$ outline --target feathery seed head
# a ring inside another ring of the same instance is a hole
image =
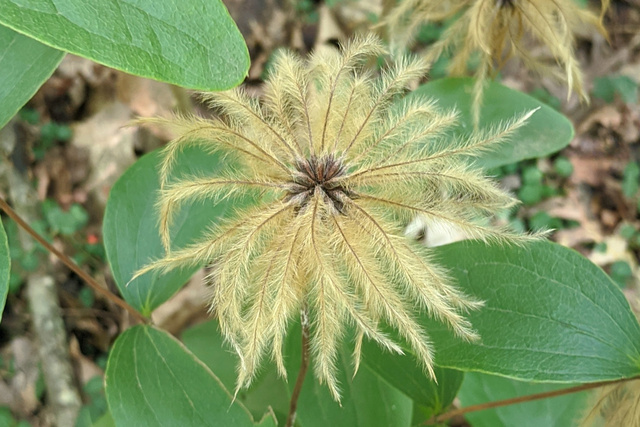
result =
[[[432,261],[429,250],[403,235],[402,227],[417,215],[450,223],[473,238],[508,242],[532,239],[477,222],[516,202],[464,160],[497,145],[524,124],[533,111],[466,139],[452,140],[448,134],[458,117],[454,111],[439,111],[432,102],[416,97],[395,102],[427,70],[423,59],[402,58],[374,78],[363,64],[384,52],[378,39],[363,36],[345,45],[341,52],[331,49],[317,51],[307,62],[290,53],[280,53],[265,85],[266,93],[261,103],[238,90],[203,95],[221,114],[217,119],[178,118],[164,122],[179,135],[165,147],[161,173],[162,188],[159,198],[160,232],[167,254],[138,271],[134,278],[153,270],[168,271],[176,268],[211,264],[212,308],[218,316],[222,333],[240,357],[238,388],[249,385],[264,355],[271,355],[281,374],[285,375],[282,347],[290,321],[302,311],[309,318],[311,354],[316,376],[327,385],[335,399],[340,399],[336,374],[337,350],[349,326],[356,328],[355,363],[357,368],[362,339],[372,339],[390,351],[401,353],[401,349],[384,331],[383,324],[392,327],[407,342],[427,373],[433,376],[433,350],[426,333],[415,318],[423,310],[448,325],[462,339],[478,338],[463,313],[482,305],[458,291],[442,268]],[[193,200],[230,198],[245,194],[255,195],[256,205],[209,229],[198,242],[182,248],[171,248],[169,229],[182,203]],[[180,149],[195,144],[210,152],[222,152],[238,166],[213,176],[168,180]]]
[[[512,57],[516,57],[531,71],[537,74],[554,78],[566,84],[570,91],[576,91],[585,102],[589,99],[583,88],[582,74],[574,52],[576,33],[586,28],[595,28],[606,37],[606,31],[602,24],[602,19],[610,0],[603,0],[600,17],[588,10],[580,8],[574,0],[451,0],[446,1],[416,0],[404,0],[385,19],[394,45],[401,50],[408,45],[421,25],[428,22],[443,22],[457,16],[456,20],[443,34],[440,40],[429,47],[425,56],[428,61],[433,61],[447,51],[452,53],[449,70],[452,75],[466,74],[469,61],[473,55],[479,55],[480,63],[475,73],[478,83],[475,88],[474,112],[476,125],[478,121],[484,81],[493,75]],[[545,54],[531,53],[539,47],[545,48]]]
[[[629,427],[640,427],[640,379],[633,380],[600,388],[592,397],[594,401],[592,407],[587,409],[587,412],[578,424],[579,427],[591,427],[595,426],[610,427],[616,427],[620,426]]]

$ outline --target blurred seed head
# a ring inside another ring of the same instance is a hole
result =
[[[467,75],[470,60],[477,56],[479,63],[474,74],[478,82],[475,87],[473,111],[476,125],[479,121],[484,84],[485,80],[494,76],[509,59],[517,58],[531,71],[541,76],[551,77],[567,85],[569,91],[575,91],[584,101],[588,101],[579,64],[574,52],[577,32],[587,29],[596,29],[606,37],[606,31],[602,24],[602,18],[609,5],[609,0],[603,0],[600,16],[580,7],[575,0],[454,0],[442,1],[420,0],[403,0],[384,20],[396,50],[404,50],[413,40],[421,25],[432,22],[439,23],[454,20],[439,40],[428,48],[424,56],[427,61],[434,61],[445,52],[450,52],[449,74],[454,75]]]

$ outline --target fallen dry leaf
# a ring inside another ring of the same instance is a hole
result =
[[[44,159],[35,165],[34,170],[34,174],[38,179],[38,184],[37,191],[39,200],[43,200],[51,196],[65,209],[67,208],[74,202],[82,203],[86,197],[83,197],[83,192],[76,191],[76,187],[82,185],[85,181],[89,173],[88,150],[71,145],[57,146],[47,149]]]
[[[333,13],[329,7],[325,4],[323,4],[318,8],[319,18],[318,29],[314,48],[317,49],[318,47],[331,42],[344,40],[344,33],[339,26]]]
[[[570,182],[574,185],[584,183],[594,187],[598,187],[602,185],[604,177],[609,174],[612,166],[615,162],[613,159],[604,158],[582,157],[578,155],[574,155],[569,158],[571,163],[573,166],[573,172],[570,178]]]
[[[117,76],[115,91],[117,100],[129,106],[135,116],[148,117],[152,117],[156,116],[167,117],[171,115],[180,105],[176,96],[176,91],[185,91],[180,88],[173,89],[169,84],[139,77],[120,72]]]
[[[82,354],[78,340],[74,335],[71,335],[69,346],[70,355],[73,361],[77,377],[81,385],[86,384],[89,380],[97,376],[104,376],[104,371],[91,359]]]
[[[634,254],[629,250],[627,240],[618,235],[614,234],[605,238],[602,242],[606,245],[606,249],[604,252],[594,251],[589,255],[589,259],[597,265],[604,266],[619,261],[626,261],[632,268],[632,270],[636,269],[638,263]]]
[[[136,143],[137,129],[128,125],[134,116],[133,112],[130,107],[120,102],[113,102],[86,121],[73,126],[74,133],[70,144],[88,151],[91,171],[83,188],[96,196],[96,200],[101,206],[105,206],[110,188],[120,176],[135,160],[134,147]]]
[[[179,292],[155,310],[152,314],[152,319],[155,325],[170,332],[174,335],[179,335],[185,328],[202,320],[208,318],[207,307],[210,292],[205,283],[205,275],[204,270],[199,270]]]
[[[14,372],[10,379],[5,378],[5,382],[0,382],[0,406],[7,406],[16,414],[21,418],[25,418],[31,415],[42,405],[36,395],[36,384],[40,374],[38,352],[33,342],[26,337],[22,336],[12,340],[9,346],[9,357],[13,362]]]

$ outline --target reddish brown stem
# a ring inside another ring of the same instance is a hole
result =
[[[492,402],[483,403],[449,411],[425,422],[425,425],[428,425],[445,421],[456,416],[462,415],[467,413],[516,404],[520,403],[565,395],[601,387],[639,379],[640,377],[635,377],[616,380],[585,384],[563,389],[523,396]]]
[[[289,412],[286,423],[286,427],[293,427],[295,422],[298,400],[306,375],[308,369],[310,356],[309,355],[309,334],[310,332],[309,327],[308,314],[306,308],[303,309],[301,314],[302,332],[302,355],[301,364],[291,398]]]
[[[104,288],[89,275],[85,272],[72,260],[66,255],[57,249],[49,243],[26,223],[8,204],[5,200],[0,197],[0,207],[6,214],[39,243],[52,253],[64,264],[75,273],[88,285],[95,291],[114,303],[127,311],[136,319],[142,323],[147,323],[150,321],[142,315],[125,301]]]

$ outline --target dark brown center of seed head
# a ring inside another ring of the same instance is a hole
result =
[[[331,155],[321,157],[312,156],[308,159],[298,160],[295,164],[296,171],[290,184],[288,190],[287,200],[296,202],[300,209],[305,207],[313,195],[316,191],[320,192],[326,203],[339,213],[344,213],[344,198],[353,196],[350,192],[341,185],[338,179],[346,174],[346,169],[340,160]]]

